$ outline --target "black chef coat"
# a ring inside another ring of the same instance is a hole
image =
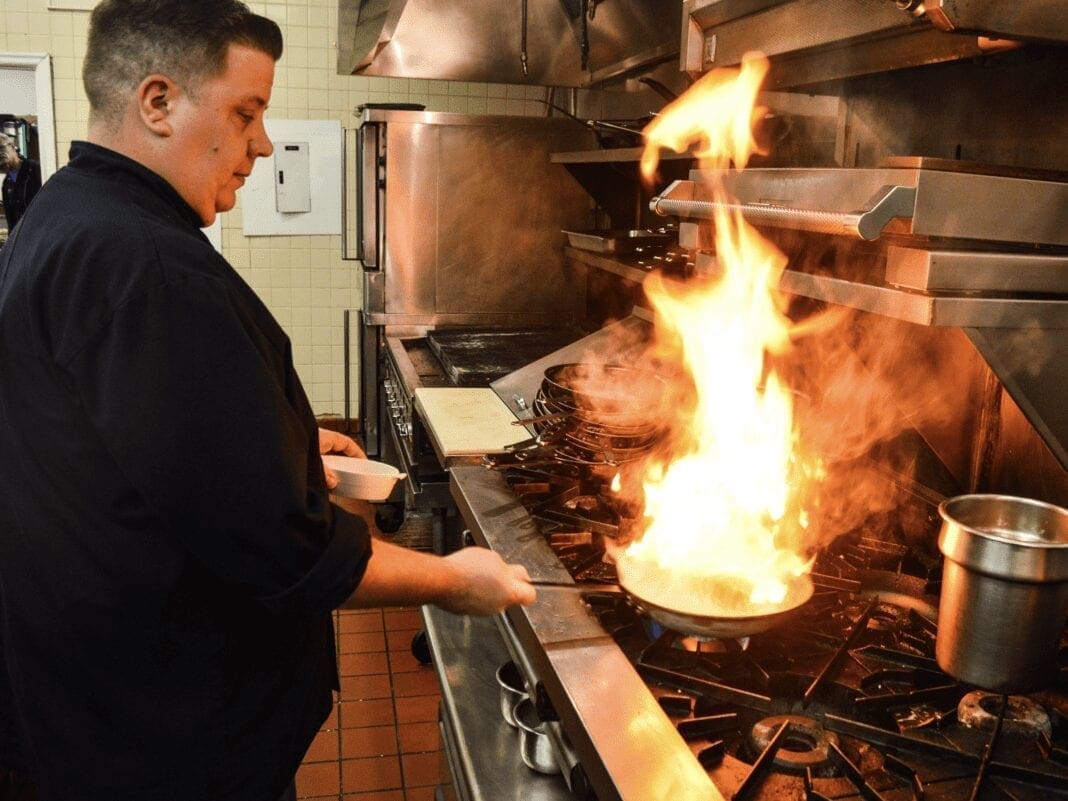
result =
[[[29,203],[41,187],[41,171],[39,162],[32,159],[23,159],[15,177],[9,174],[3,177],[1,194],[8,231],[12,230],[24,213]]]
[[[20,747],[44,800],[272,801],[281,794],[329,711],[338,682],[330,614],[358,585],[370,553],[370,538],[362,519],[330,505],[319,455],[316,421],[293,366],[290,342],[263,304],[204,237],[196,214],[162,178],[132,160],[90,143],[74,143],[69,164],[43,186],[0,258],[0,631]]]

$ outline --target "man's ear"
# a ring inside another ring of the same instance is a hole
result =
[[[137,88],[137,105],[141,121],[151,132],[159,136],[168,137],[173,133],[171,121],[171,105],[177,98],[180,92],[179,87],[166,75],[154,74],[145,78]]]

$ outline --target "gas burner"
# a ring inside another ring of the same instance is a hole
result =
[[[1047,739],[1052,738],[1052,724],[1049,716],[1041,706],[1026,696],[1008,696],[1002,726],[1002,732],[1008,735],[1013,733],[1034,738],[1043,737]],[[962,698],[957,708],[957,717],[960,723],[970,728],[989,731],[995,727],[1002,696],[980,690],[971,692]]]
[[[695,636],[679,635],[675,642],[675,646],[685,651],[698,654],[735,653],[745,650],[749,642],[749,638],[731,639],[719,639]]]
[[[798,715],[778,715],[761,719],[752,726],[749,733],[749,744],[754,754],[760,754],[767,750],[773,739],[784,724],[787,728],[774,755],[773,764],[782,770],[793,773],[803,773],[809,769],[815,776],[830,776],[835,774],[832,746],[839,746],[838,735],[828,731],[814,718]]]

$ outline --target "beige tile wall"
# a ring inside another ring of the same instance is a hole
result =
[[[342,414],[344,401],[343,310],[361,307],[361,282],[358,262],[342,260],[340,236],[244,237],[239,207],[222,216],[224,254],[264,300],[291,336],[298,370],[317,414]],[[542,88],[494,84],[343,76],[336,75],[337,0],[289,0],[275,3],[251,2],[249,6],[279,23],[285,36],[285,52],[278,66],[269,117],[296,119],[335,119],[350,128],[358,122],[353,109],[363,102],[417,102],[435,111],[521,115],[544,114]],[[89,106],[79,81],[86,44],[88,12],[48,10],[48,0],[0,0],[0,52],[50,53],[53,67],[58,164],[66,163],[70,141],[85,137]],[[353,388],[352,404],[359,395]],[[359,373],[353,364],[353,381]]]

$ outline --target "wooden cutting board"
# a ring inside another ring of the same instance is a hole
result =
[[[415,403],[419,414],[443,456],[465,456],[502,452],[507,445],[529,438],[530,434],[522,426],[512,425],[517,418],[491,388],[418,388],[415,392]]]

